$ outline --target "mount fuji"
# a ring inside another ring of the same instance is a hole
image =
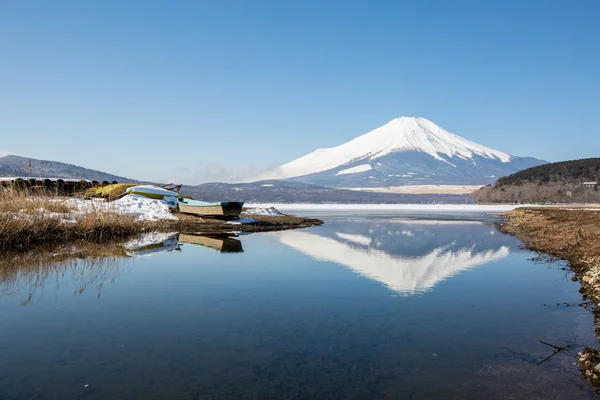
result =
[[[530,157],[517,157],[478,144],[451,133],[425,118],[415,117],[402,117],[393,120],[378,128],[337,147],[320,149],[247,181],[277,180],[287,180],[333,187],[356,188],[366,188],[390,186],[425,185],[482,185],[494,182],[498,178],[529,167],[545,164],[546,161]]]

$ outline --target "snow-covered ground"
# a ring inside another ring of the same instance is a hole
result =
[[[171,212],[168,205],[161,200],[152,199],[137,195],[128,195],[112,202],[105,202],[101,200],[86,200],[74,198],[65,201],[69,205],[77,210],[72,212],[81,217],[85,213],[96,211],[105,212],[111,212],[124,215],[132,216],[138,219],[146,221],[171,220],[178,220]]]
[[[310,210],[329,211],[411,211],[427,213],[428,212],[459,212],[484,213],[509,211],[527,205],[484,205],[462,204],[305,204],[299,203],[297,204],[248,204],[248,207],[257,208],[265,208],[272,207],[283,212],[303,210],[310,211]]]
[[[272,208],[268,207],[270,208],[253,208],[245,210],[241,213],[244,215],[254,215],[273,216],[281,216],[285,215],[281,213],[276,209]]]
[[[21,212],[14,214],[14,218],[31,219],[35,217],[40,217],[57,220],[66,225],[74,225],[87,214],[94,212],[107,213],[113,213],[130,216],[134,217],[142,221],[177,220],[177,217],[172,214],[168,206],[165,202],[136,195],[129,195],[112,202],[106,202],[101,199],[86,200],[77,198],[61,199],[55,199],[54,202],[62,202],[73,209],[66,213],[62,213],[50,211],[43,208],[36,209],[33,213],[23,210]]]

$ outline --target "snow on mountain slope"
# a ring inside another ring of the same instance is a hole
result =
[[[465,159],[471,159],[474,154],[508,163],[511,158],[508,154],[482,146],[451,133],[424,118],[402,117],[393,120],[384,125],[349,142],[333,148],[319,149],[305,156],[284,165],[264,175],[260,179],[283,179],[307,175],[328,170],[358,160],[368,158],[369,161],[382,157],[393,152],[408,151],[417,151],[425,153],[440,161],[448,162],[439,155],[455,156]]]
[[[354,182],[358,184],[358,180],[372,184],[400,183],[412,180],[412,184],[429,182],[442,183],[449,179],[456,184],[465,182],[478,183],[487,183],[506,172],[515,171],[531,164],[539,165],[545,162],[539,160],[514,157],[503,152],[486,147],[460,137],[438,126],[425,118],[415,117],[402,117],[393,120],[378,128],[337,147],[317,150],[309,154],[256,177],[252,181],[275,179],[295,179],[305,182],[337,186]],[[372,182],[367,179],[376,179]]]
[[[337,175],[340,175],[358,173],[368,171],[372,169],[372,167],[368,164],[365,164],[361,165],[350,168],[337,172],[336,176]]]

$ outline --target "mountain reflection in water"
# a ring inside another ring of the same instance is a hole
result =
[[[498,232],[492,225],[473,221],[409,221],[377,222],[356,220],[340,223],[332,222],[311,232],[299,231],[282,231],[274,234],[280,242],[320,261],[329,261],[346,267],[360,275],[381,282],[390,289],[402,295],[411,295],[428,291],[441,281],[457,274],[462,271],[506,257],[516,246],[515,240]]]

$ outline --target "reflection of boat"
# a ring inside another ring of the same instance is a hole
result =
[[[205,202],[181,197],[178,200],[179,211],[183,213],[211,216],[237,216],[241,213],[244,202],[221,202],[215,203]]]
[[[240,240],[234,239],[231,235],[223,234],[206,235],[198,234],[179,234],[179,242],[183,243],[200,245],[212,248],[224,253],[230,253],[243,252],[242,244]]]
[[[127,255],[132,256],[146,255],[149,254],[164,251],[178,250],[178,244],[177,235],[172,233],[150,233],[140,237],[140,238],[132,240],[125,244]]]

